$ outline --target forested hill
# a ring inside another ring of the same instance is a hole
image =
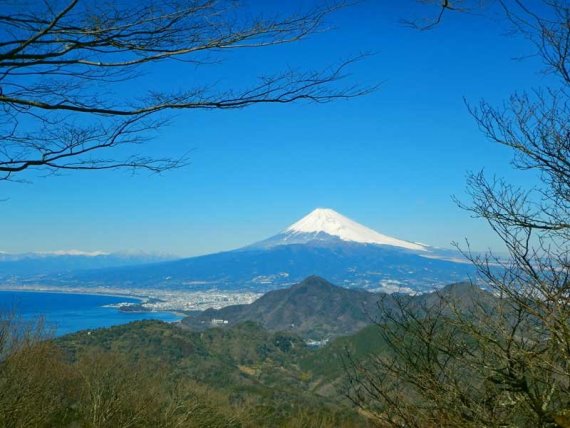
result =
[[[325,339],[354,333],[374,322],[380,322],[385,318],[386,312],[395,309],[398,304],[406,304],[418,311],[436,304],[443,298],[452,299],[458,304],[465,308],[469,306],[474,297],[486,296],[489,301],[493,300],[492,296],[473,285],[465,283],[452,284],[436,292],[414,296],[377,293],[356,289],[348,289],[334,285],[319,276],[311,276],[298,284],[286,289],[270,291],[251,304],[230,306],[217,310],[212,309],[184,318],[183,324],[193,329],[202,330],[215,326],[232,326],[245,321],[254,321],[271,331],[289,331],[309,339]]]

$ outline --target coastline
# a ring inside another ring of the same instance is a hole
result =
[[[43,286],[10,286],[0,285],[0,292],[22,292],[39,293],[62,294],[89,295],[97,296],[120,297],[134,299],[141,301],[141,302],[151,297],[151,296],[139,294],[130,294],[118,291],[117,292],[111,291],[100,291],[81,288],[72,288],[68,289],[59,287],[57,288]]]
[[[138,302],[128,302],[145,308],[139,312],[168,312],[178,316],[186,316],[186,312],[200,311],[212,308],[216,309],[237,304],[248,304],[259,298],[262,294],[249,291],[236,291],[206,290],[199,291],[193,290],[144,289],[132,288],[118,289],[101,286],[95,287],[72,287],[52,286],[36,284],[17,285],[13,284],[0,284],[0,291],[11,292],[49,293],[58,294],[103,296],[130,299]]]

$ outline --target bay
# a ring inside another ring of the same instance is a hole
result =
[[[0,291],[0,313],[14,313],[24,321],[31,321],[43,318],[48,329],[52,331],[54,335],[58,336],[82,330],[93,329],[128,323],[133,321],[147,319],[155,319],[172,323],[182,318],[178,315],[167,312],[124,312],[115,307],[107,306],[123,303],[134,303],[140,300],[128,297],[84,294],[17,291]]]

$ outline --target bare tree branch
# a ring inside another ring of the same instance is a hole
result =
[[[171,159],[151,159],[134,153],[126,158],[114,159],[115,147],[138,144],[148,140],[166,123],[163,113],[175,110],[206,109],[236,109],[262,103],[282,104],[301,101],[322,102],[350,98],[368,93],[372,88],[341,84],[348,66],[363,56],[344,61],[334,67],[313,72],[290,70],[268,76],[242,76],[217,85],[197,84],[172,93],[142,88],[136,98],[128,97],[122,86],[146,71],[150,66],[168,61],[176,61],[180,70],[187,64],[192,67],[218,63],[229,50],[263,48],[296,42],[325,29],[327,17],[345,5],[341,1],[313,7],[302,12],[279,16],[253,16],[239,2],[227,0],[144,0],[137,2],[122,0],[106,3],[77,0],[50,0],[9,5],[0,13],[0,180],[13,179],[23,171],[40,168],[52,171],[74,169],[140,168],[158,172],[187,164],[187,158]],[[109,153],[107,158],[95,157],[103,150]]]

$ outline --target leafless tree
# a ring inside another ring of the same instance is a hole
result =
[[[534,44],[547,72],[558,78],[551,87],[514,95],[499,108],[484,101],[469,109],[483,133],[493,142],[510,148],[514,154],[513,167],[533,175],[536,184],[529,189],[519,187],[481,172],[471,174],[468,179],[468,191],[471,201],[459,205],[486,221],[507,247],[509,257],[489,253],[482,255],[463,249],[465,255],[476,267],[480,277],[495,298],[475,292],[457,299],[441,294],[440,301],[419,309],[401,304],[379,328],[387,349],[386,354],[348,364],[352,385],[350,395],[354,401],[375,416],[381,423],[393,426],[570,426],[570,128],[569,91],[570,5],[567,1],[543,0],[537,12],[518,0],[500,3],[515,32]],[[473,301],[466,306],[466,298]]]
[[[455,1],[449,0],[416,0],[416,2],[424,6],[429,10],[426,15],[419,17],[408,17],[402,20],[402,24],[413,29],[424,31],[431,30],[439,26],[447,15],[457,13],[470,13],[468,14],[478,13],[493,0],[459,0]]]
[[[236,75],[230,81],[211,84],[197,82],[193,74],[198,66],[220,62],[228,52],[296,42],[324,29],[326,17],[344,5],[338,2],[316,6],[298,13],[257,16],[235,0],[118,0],[99,2],[76,0],[10,1],[2,0],[0,16],[0,180],[15,179],[25,170],[42,169],[52,172],[63,170],[95,170],[117,168],[140,168],[158,172],[184,165],[188,158],[154,158],[141,155],[135,150],[119,150],[119,146],[128,146],[149,140],[168,119],[163,112],[188,109],[237,109],[260,103],[289,103],[302,100],[321,102],[361,95],[368,90],[352,85],[340,85],[345,69],[354,59],[347,60],[330,68],[312,72],[291,70],[268,76]],[[176,64],[176,72],[187,74],[187,85],[176,92],[167,93],[142,86],[134,96],[124,86],[157,65],[168,62]]]
[[[437,299],[416,306],[404,298],[397,298],[398,306],[383,309],[387,321],[378,324],[379,338],[385,345],[385,352],[361,358],[348,354],[346,364],[349,382],[347,392],[349,398],[383,426],[429,427],[442,426],[446,427],[515,426],[565,426],[558,420],[563,420],[568,404],[569,387],[567,381],[568,362],[563,355],[558,354],[536,318],[513,301],[494,297],[471,286],[471,291],[452,294],[445,292],[436,295]]]

